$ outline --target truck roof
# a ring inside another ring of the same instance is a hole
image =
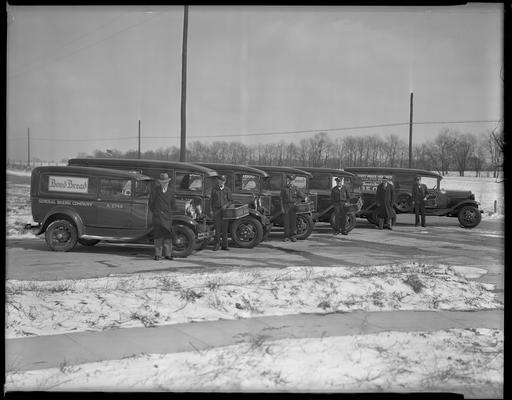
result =
[[[296,167],[306,171],[312,173],[314,178],[315,173],[329,173],[333,175],[343,176],[347,176],[351,177],[355,175],[354,174],[345,170],[341,169],[332,168],[314,167],[304,167],[300,166],[302,167]]]
[[[121,167],[139,166],[147,168],[162,169],[168,168],[175,169],[184,168],[204,173],[209,177],[215,177],[219,174],[214,170],[210,168],[192,163],[176,161],[161,160],[139,159],[107,158],[73,158],[68,161],[68,165],[98,166],[99,165],[112,168]]]
[[[434,172],[419,169],[399,168],[394,168],[388,167],[384,168],[378,167],[346,167],[344,170],[356,174],[368,173],[377,174],[388,174],[405,173],[413,175],[417,175],[427,177],[443,178],[441,175]]]
[[[215,170],[226,169],[230,169],[237,170],[250,173],[264,177],[270,176],[264,171],[260,169],[251,166],[223,163],[199,162],[194,164],[196,164],[204,166]]]
[[[299,174],[309,176],[307,177],[312,178],[312,174],[309,172],[298,168],[283,166],[267,166],[255,165],[251,165],[251,167],[255,168],[260,169],[268,173],[269,172],[283,172],[289,174],[297,175]]]

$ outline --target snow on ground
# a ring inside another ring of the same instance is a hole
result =
[[[292,339],[268,340],[263,337],[254,338],[252,342],[199,351],[173,354],[145,354],[125,359],[74,365],[63,364],[58,368],[6,374],[6,390],[69,390],[148,391],[152,390],[180,392],[192,391],[255,392],[273,391],[316,392],[457,392],[474,398],[501,398],[503,394],[503,331],[494,329],[475,329],[454,329],[431,332],[385,332],[374,334],[313,339]]]
[[[460,310],[503,309],[503,304],[495,298],[492,285],[470,281],[484,273],[478,269],[461,266],[411,264],[358,268],[303,267],[268,270],[194,274],[180,273],[150,274],[82,280],[69,280],[46,282],[7,280],[6,285],[6,338],[165,324],[224,318],[248,318],[254,316],[363,310],[374,311],[405,310]],[[96,390],[243,391],[351,392],[408,391],[456,391],[470,397],[500,398],[503,394],[503,330],[479,329],[454,329],[431,332],[385,332],[377,334],[311,339],[268,340],[258,337],[253,342],[201,351],[165,355],[147,354],[125,359],[77,365],[62,364],[59,368],[22,372],[11,370],[6,373],[5,390]],[[23,226],[32,221],[29,199],[29,172],[8,172],[6,215],[7,237],[24,239],[34,235],[23,231]],[[490,178],[446,176],[441,187],[458,190],[472,190],[485,211],[484,218],[503,218],[504,185]],[[498,200],[498,214],[489,215],[494,209],[494,200]]]
[[[27,281],[7,280],[6,285],[6,338],[36,335],[48,335],[76,331],[161,325],[208,320],[248,318],[257,316],[328,312],[409,310],[467,310],[500,309],[504,306],[495,298],[493,285],[468,280],[464,275],[467,271],[446,266],[411,263],[395,265],[363,267],[291,267],[280,269],[266,269],[195,273],[173,272],[78,280],[44,281]]]

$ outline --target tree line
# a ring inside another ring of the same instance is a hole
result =
[[[252,165],[274,165],[342,168],[352,166],[387,167],[409,167],[409,144],[392,133],[384,138],[376,135],[356,136],[348,136],[333,139],[324,132],[320,132],[312,137],[295,142],[285,142],[249,145],[238,142],[217,141],[210,143],[195,141],[189,143],[187,147],[187,162],[213,162]],[[494,177],[498,176],[503,164],[504,148],[505,143],[503,131],[497,128],[479,136],[469,133],[462,133],[454,129],[442,128],[433,140],[413,146],[411,167],[432,171],[445,175],[451,170],[455,170],[463,177],[465,171],[475,171],[477,177],[484,171],[491,171]],[[180,148],[174,146],[155,150],[149,150],[141,153],[141,158],[148,159],[178,161],[180,157]],[[130,150],[124,153],[117,150],[94,150],[93,157],[138,158],[138,150]],[[78,157],[88,156],[82,153]]]

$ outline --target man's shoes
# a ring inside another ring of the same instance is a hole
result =
[[[286,237],[282,240],[285,242],[287,242],[291,240],[287,237]]]
[[[338,235],[341,233],[339,231],[335,231],[334,230],[333,235]]]
[[[229,249],[226,245],[226,247],[222,247],[222,250],[229,251]]]
[[[214,251],[215,251],[219,250],[220,246],[219,244],[215,244],[213,250]]]
[[[294,237],[292,237],[291,240],[292,242],[296,242],[298,240]]]
[[[348,235],[348,233],[346,232],[341,232],[342,235]]]
[[[392,230],[392,228],[389,224],[389,226],[387,226],[384,228],[391,230]]]
[[[159,256],[154,256],[154,260],[157,261],[159,261],[161,257]]]
[[[170,256],[165,256],[165,259],[169,260],[173,260],[173,256],[172,255]]]
[[[426,225],[421,225],[422,227],[426,227]]]

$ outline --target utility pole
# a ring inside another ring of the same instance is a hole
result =
[[[412,136],[413,116],[413,92],[411,92],[410,95],[410,112],[409,131],[409,168],[412,168]]]
[[[140,119],[139,118],[138,125],[138,159],[142,158],[141,157],[141,123]]]
[[[28,147],[27,162],[28,168],[30,168],[30,128],[28,128],[27,139],[27,149]]]
[[[180,157],[180,161],[186,161],[186,88],[187,66],[187,44],[188,22],[188,7],[186,4],[184,7],[183,34],[182,55],[182,75],[181,90],[182,88],[181,97],[181,134]]]

